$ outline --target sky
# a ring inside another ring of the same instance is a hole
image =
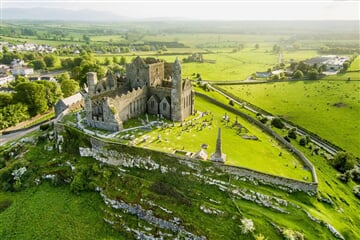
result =
[[[2,11],[6,11],[6,8],[28,8],[37,7],[60,8],[75,10],[87,9],[105,11],[124,17],[128,17],[136,19],[145,18],[168,18],[202,20],[360,20],[359,0],[222,0],[128,0],[44,0],[0,0],[0,6]]]

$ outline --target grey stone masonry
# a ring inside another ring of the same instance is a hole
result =
[[[211,161],[224,163],[226,160],[226,154],[222,153],[222,149],[221,136],[221,128],[219,128],[218,131],[218,135],[216,145],[216,149],[215,153],[213,153],[210,159]]]
[[[142,114],[147,113],[157,115],[161,115],[166,118],[173,121],[182,121],[186,118],[194,113],[194,92],[190,81],[186,79],[182,80],[182,71],[180,62],[177,58],[172,65],[160,60],[152,58],[143,59],[138,57],[131,63],[126,65],[126,77],[121,76],[114,74],[109,70],[106,74],[106,78],[102,80],[98,80],[95,72],[91,72],[87,74],[87,91],[84,95],[87,124],[93,127],[99,128],[111,131],[117,131],[123,128],[123,123]]]

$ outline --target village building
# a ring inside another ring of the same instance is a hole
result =
[[[123,123],[131,118],[135,118],[145,113],[156,115],[174,121],[182,121],[189,116],[194,113],[194,92],[190,80],[186,79],[182,80],[182,70],[180,62],[177,58],[173,65],[153,58],[142,59],[138,57],[131,63],[126,65],[126,77],[120,77],[108,71],[104,80],[98,81],[96,73],[90,71],[87,75],[87,91],[84,96],[86,116],[87,124],[93,127],[113,131],[117,131],[123,128]]]
[[[73,110],[80,108],[84,103],[83,96],[80,94],[82,93],[77,93],[73,95],[63,99],[59,100],[54,107],[55,109],[55,115],[58,116],[63,112],[66,110],[70,111]]]

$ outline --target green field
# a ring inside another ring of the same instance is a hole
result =
[[[238,122],[249,131],[246,133],[242,129],[242,134],[250,136],[256,136],[260,140],[244,140],[237,132],[237,128],[231,126],[235,121],[235,114],[226,113],[230,118],[230,122],[228,125],[220,120],[225,113],[225,110],[207,101],[200,97],[196,97],[195,101],[197,110],[203,112],[211,112],[212,114],[196,120],[192,120],[193,127],[189,126],[190,121],[185,122],[183,127],[178,127],[167,129],[158,129],[142,135],[135,140],[139,146],[169,152],[176,150],[182,150],[195,153],[200,150],[202,144],[208,144],[208,149],[206,149],[209,159],[211,154],[215,152],[215,145],[219,126],[222,130],[222,147],[223,151],[227,156],[226,164],[245,167],[272,174],[300,180],[308,179],[311,182],[311,173],[303,169],[301,162],[280,145],[274,139],[246,121],[239,117]],[[149,137],[146,142],[142,143],[141,142],[145,135]],[[204,121],[208,125],[202,129],[201,126]],[[161,137],[160,142],[158,139],[159,133]]]
[[[95,239],[119,239],[119,236],[103,220],[101,208],[104,205],[100,197],[97,193],[83,193],[79,195],[72,194],[67,186],[57,187],[52,187],[49,183],[44,183],[38,187],[31,188],[19,193],[10,193],[0,192],[0,202],[6,200],[12,200],[12,205],[5,211],[0,213],[0,238],[4,240],[7,239]]]
[[[291,121],[313,132],[346,150],[360,157],[360,133],[359,129],[360,123],[360,81],[296,81],[294,82],[283,82],[264,84],[251,85],[225,86],[223,88],[241,98],[267,111]]]

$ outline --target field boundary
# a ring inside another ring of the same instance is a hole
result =
[[[135,146],[129,146],[125,144],[104,139],[85,133],[78,129],[61,123],[55,123],[55,130],[58,135],[62,135],[62,132],[66,129],[74,131],[88,138],[89,140],[87,146],[83,146],[79,145],[79,154],[82,156],[90,156],[95,158],[99,156],[111,158],[114,155],[108,149],[114,150],[120,153],[126,153],[136,157],[136,155],[149,157],[155,154],[162,156],[166,156],[181,163],[189,164],[201,171],[201,163],[206,163],[186,156],[180,156],[172,153],[168,153],[156,150],[143,148]],[[280,189],[290,192],[302,191],[310,195],[315,195],[317,192],[318,184],[316,174],[312,182],[306,182],[266,173],[243,167],[236,166],[217,163],[213,163],[213,166],[229,174],[235,175],[244,180],[252,182],[255,180],[265,185],[275,186]],[[83,155],[84,149],[87,154]],[[212,163],[209,160],[205,162]]]
[[[304,128],[293,122],[283,118],[284,117],[279,116],[280,119],[284,122],[304,132],[308,135],[314,140],[323,142],[329,146],[337,151],[344,151],[342,148],[327,140],[323,138],[317,134]],[[247,105],[254,109],[259,113],[271,116],[276,116],[269,112],[249,102],[244,100],[225,90],[218,86],[217,87],[218,83],[217,85],[212,85],[212,87],[223,93],[240,102],[244,102]]]
[[[265,125],[261,123],[261,122],[242,112],[233,108],[230,106],[220,102],[204,94],[196,92],[195,94],[198,96],[202,97],[211,102],[222,108],[223,108],[235,114],[239,115],[250,123],[255,125],[273,137],[282,144],[290,149],[303,163],[311,172],[312,174],[312,178],[314,183],[318,183],[317,175],[316,172],[315,168],[309,160],[298,150],[291,144],[288,142],[282,137]]]

